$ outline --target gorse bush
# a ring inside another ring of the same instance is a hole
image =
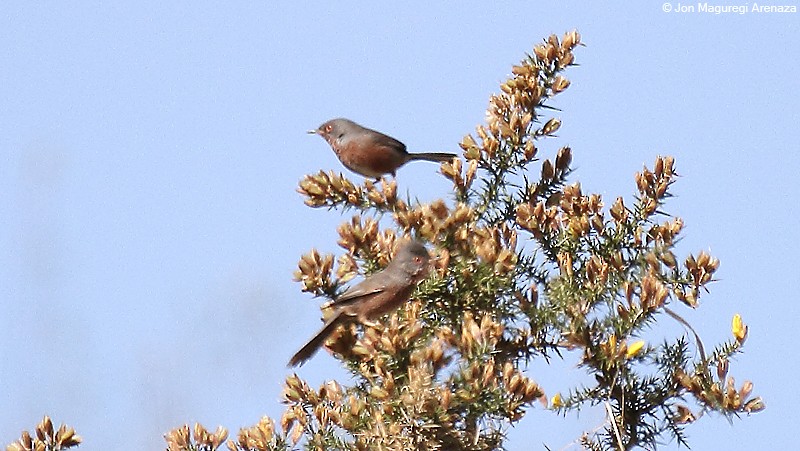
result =
[[[488,450],[504,448],[506,430],[533,409],[545,414],[566,414],[581,407],[600,406],[608,413],[606,423],[575,439],[589,450],[649,449],[673,439],[686,446],[685,428],[707,410],[731,417],[764,409],[761,398],[751,397],[752,382],[737,385],[728,372],[730,357],[742,351],[748,330],[738,315],[734,318],[731,339],[707,351],[693,327],[680,316],[680,309],[695,309],[713,279],[720,261],[704,252],[680,258],[674,246],[683,229],[683,219],[666,214],[666,204],[677,175],[673,157],[661,157],[633,177],[635,196],[627,202],[621,197],[609,201],[596,194],[586,193],[573,178],[571,148],[549,149],[547,143],[561,126],[550,100],[570,87],[564,72],[573,65],[581,37],[573,30],[559,39],[552,35],[512,70],[512,74],[490,98],[485,122],[460,142],[463,158],[441,164],[441,174],[453,184],[449,200],[420,201],[400,198],[396,178],[356,183],[335,171],[306,176],[298,187],[308,205],[354,213],[338,228],[341,256],[311,252],[301,257],[296,275],[304,292],[333,299],[357,273],[369,274],[385,267],[399,238],[410,235],[428,244],[434,258],[431,275],[418,286],[411,300],[376,324],[340,326],[325,346],[350,372],[352,384],[328,381],[315,390],[295,373],[286,379],[284,391],[285,412],[277,423],[267,417],[226,442],[231,451],[273,450],[289,448],[359,450],[365,449]],[[533,362],[561,359],[583,372],[590,383],[573,387],[548,387],[549,397],[527,370]],[[227,433],[223,428],[211,435],[198,425],[192,439],[188,425],[166,434],[169,450],[212,450],[223,445]],[[666,339],[647,338],[658,321],[678,322],[688,333]]]
[[[585,405],[604,405],[610,416],[604,428],[579,439],[589,449],[627,449],[652,446],[671,438],[685,444],[684,427],[696,418],[695,410],[714,410],[730,416],[763,409],[760,398],[750,398],[751,382],[737,386],[728,374],[729,357],[742,350],[747,328],[735,317],[732,338],[707,355],[698,335],[670,306],[696,308],[720,262],[703,251],[679,261],[674,247],[684,222],[663,212],[677,174],[672,157],[660,157],[634,176],[636,195],[630,206],[618,197],[607,207],[599,194],[584,194],[579,183],[570,183],[572,150],[564,146],[548,159],[540,149],[559,128],[560,119],[545,116],[550,99],[570,86],[563,73],[573,63],[580,36],[572,31],[561,39],[552,36],[517,66],[490,101],[485,123],[460,142],[464,159],[442,164],[440,173],[453,183],[452,201],[413,202],[398,198],[396,179],[359,185],[333,172],[321,172],[301,180],[300,190],[309,206],[358,212],[339,228],[339,245],[347,252],[338,258],[313,252],[302,257],[297,274],[305,292],[330,297],[362,267],[367,274],[385,265],[397,236],[410,235],[431,243],[437,258],[433,275],[420,285],[413,300],[379,325],[345,327],[329,344],[329,349],[345,363],[356,382],[348,388],[331,381],[315,391],[296,375],[287,378],[279,447],[305,438],[305,446],[314,449],[495,449],[503,447],[504,430],[539,402],[542,408],[564,414]],[[594,381],[592,385],[563,389],[548,400],[543,389],[523,370],[535,359],[575,359]],[[692,334],[657,343],[646,340],[649,328],[660,319],[681,322]],[[246,430],[236,449],[263,449],[249,445]],[[386,216],[394,225],[380,229]],[[693,406],[686,405],[687,394],[696,400]]]

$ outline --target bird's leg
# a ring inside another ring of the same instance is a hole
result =
[[[376,328],[381,324],[379,322],[364,318],[364,319],[361,320],[362,326],[363,324],[365,327]]]

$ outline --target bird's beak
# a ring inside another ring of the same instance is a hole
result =
[[[319,132],[319,130],[315,129],[311,130],[308,130],[307,133],[310,134],[318,134]]]

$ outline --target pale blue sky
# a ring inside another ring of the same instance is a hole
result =
[[[675,155],[681,176],[667,210],[683,217],[687,225],[680,253],[709,250],[722,261],[718,282],[695,313],[679,307],[709,344],[728,338],[732,314],[740,312],[751,329],[746,354],[732,363],[732,375],[754,381],[769,409],[732,425],[713,414],[687,430],[694,449],[790,449],[797,419],[796,296],[800,218],[794,179],[800,172],[798,14],[664,14],[661,2],[549,2],[426,2],[423,7],[385,3],[155,2],[35,2],[10,0],[0,4],[0,426],[3,446],[37,423],[45,413],[76,428],[85,439],[84,450],[161,450],[163,432],[186,422],[202,421],[209,429],[223,424],[234,434],[266,414],[281,415],[279,397],[287,359],[318,326],[318,301],[301,293],[291,277],[300,255],[313,247],[337,252],[335,227],[350,216],[306,208],[294,188],[305,173],[342,168],[323,140],[304,132],[333,117],[345,116],[399,138],[415,151],[455,151],[462,136],[482,121],[487,98],[526,52],[547,35],[578,28],[587,46],[575,52],[580,65],[566,73],[574,84],[554,103],[564,124],[558,138],[542,145],[546,156],[565,143],[573,147],[576,181],[611,200],[634,193],[633,173],[662,153]],[[510,433],[509,450],[562,449],[580,433],[602,424],[602,414],[591,410],[564,420],[536,406]],[[414,163],[399,171],[400,190],[425,200],[448,196],[449,185],[430,163]],[[298,372],[314,384],[344,374],[324,351]],[[551,394],[564,389],[562,376],[537,367],[530,374]]]

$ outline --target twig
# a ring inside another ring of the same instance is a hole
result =
[[[687,328],[695,337],[697,347],[702,361],[707,361],[706,356],[703,345],[701,339],[697,333],[691,325],[679,315],[670,309],[664,306],[664,311],[670,316]]]
[[[624,451],[625,449],[622,440],[621,435],[612,410],[609,402],[604,400],[604,404],[609,417],[609,419],[613,427],[613,429],[617,442],[620,451]]]

